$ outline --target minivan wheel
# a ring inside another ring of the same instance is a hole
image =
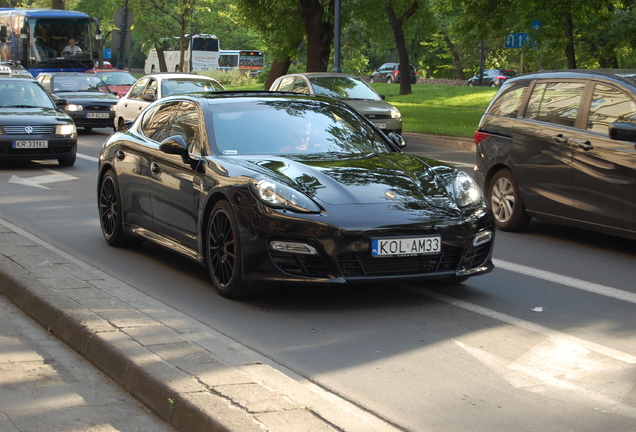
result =
[[[394,82],[393,77],[391,76],[387,76],[386,80],[387,81],[385,82],[390,84]]]
[[[504,231],[519,231],[526,227],[530,221],[530,217],[526,212],[525,207],[521,198],[518,185],[511,171],[507,169],[503,169],[496,173],[489,185],[487,193],[487,198],[494,215],[496,227]]]

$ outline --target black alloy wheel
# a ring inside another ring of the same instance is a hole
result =
[[[108,244],[116,247],[142,243],[142,239],[132,238],[125,235],[123,231],[123,225],[120,194],[118,182],[115,174],[113,170],[108,170],[101,179],[98,191],[99,191],[98,201],[100,224],[103,235]]]
[[[511,171],[507,169],[502,169],[496,173],[489,185],[487,194],[487,198],[493,213],[495,220],[495,225],[500,229],[504,231],[519,231],[526,227],[530,221],[530,217],[526,212],[525,207],[521,198],[518,185]]]
[[[242,264],[240,246],[240,240],[238,236],[238,225],[230,205],[227,201],[219,201],[214,207],[209,217],[207,233],[207,252],[206,257],[208,269],[214,286],[223,297],[234,298],[245,296],[248,292],[242,281]]]

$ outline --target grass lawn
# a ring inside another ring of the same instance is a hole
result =
[[[497,90],[487,87],[478,87],[439,85],[412,85],[412,94],[404,96],[399,96],[399,84],[378,84],[371,85],[379,94],[384,95],[386,100],[395,106],[401,111],[403,120],[403,131],[439,135],[467,137],[472,138],[481,117]]]
[[[456,136],[472,138],[481,117],[497,90],[489,87],[477,87],[423,84],[419,85],[412,85],[412,94],[405,96],[399,96],[399,84],[374,83],[370,85],[389,102],[401,111],[403,120],[403,131],[408,132],[450,136]],[[262,86],[254,85],[250,86],[231,88],[235,90],[262,90]]]

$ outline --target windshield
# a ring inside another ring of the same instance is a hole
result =
[[[162,81],[162,97],[178,94],[182,94],[200,92],[210,92],[224,90],[222,86],[213,81],[209,80],[176,79],[171,79]]]
[[[133,85],[137,79],[132,75],[126,72],[99,72],[98,75],[106,85]]]
[[[19,82],[11,80],[12,81],[0,81],[0,105],[4,108],[55,108],[53,103],[45,91],[40,86],[35,83],[29,82]]]
[[[52,80],[53,84],[53,92],[92,92],[109,93],[110,91],[104,83],[99,77],[86,74],[80,74],[76,75],[66,75],[54,76]]]
[[[385,153],[394,151],[376,130],[353,112],[341,106],[318,100],[294,99],[269,99],[263,100],[251,99],[247,101],[227,103],[216,103],[210,106],[213,111],[211,128],[214,139],[215,153],[224,155],[289,154],[310,154],[331,153],[354,154]]]
[[[353,99],[376,100],[381,100],[380,96],[362,80],[349,77],[314,77],[310,79],[315,93],[341,99]]]
[[[34,64],[46,62],[52,62],[66,65],[70,64],[81,65],[92,59],[94,49],[91,34],[90,21],[86,18],[29,18],[28,25],[32,38],[30,42],[30,61]],[[92,65],[92,61],[88,63]]]

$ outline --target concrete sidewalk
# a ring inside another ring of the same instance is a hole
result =
[[[183,432],[210,431],[248,432],[253,431],[305,431],[387,432],[401,430],[310,383],[291,378],[246,352],[235,342],[181,313],[50,245],[0,218],[0,292],[49,332],[77,352],[175,429]],[[0,407],[8,407],[11,394],[5,391],[5,382],[20,388],[20,380],[27,379],[9,369],[0,382]],[[67,432],[66,426],[48,423],[37,428],[4,429],[3,422],[16,413],[0,410],[0,430]],[[92,427],[71,429],[76,431],[153,430],[141,427],[117,428],[122,423],[118,413],[114,412],[116,418],[103,420],[112,427],[104,429]],[[15,339],[15,331],[0,325],[0,353]],[[228,357],[227,352],[232,352],[232,365],[220,358]],[[87,388],[85,393],[95,392]]]
[[[105,413],[98,419],[104,427],[77,422],[72,431],[163,431],[169,425],[182,432],[211,431],[247,432],[252,431],[297,431],[388,432],[400,429],[313,384],[281,372],[225,336],[66,253],[0,218],[0,292],[40,325],[45,331],[61,340],[151,410],[167,424],[146,419],[129,424],[125,415],[107,405],[94,405]],[[11,421],[16,415],[12,388],[30,388],[33,392],[30,409],[47,411],[51,400],[44,394],[36,394],[48,386],[60,385],[59,376],[43,373],[37,387],[17,369],[5,368],[0,379],[0,431],[45,431],[58,432],[71,430],[62,419],[56,425],[54,416],[39,417],[46,423],[34,428],[32,424]],[[10,326],[0,324],[0,362],[10,357],[2,357],[18,340],[36,357],[52,363],[56,359],[38,354],[40,347],[27,337],[26,320],[15,319]],[[405,133],[408,144],[438,146],[474,152],[473,140]],[[76,394],[93,395],[95,383],[89,380],[74,380],[73,385]],[[68,414],[75,418],[83,416],[83,410],[71,404],[67,408]]]

